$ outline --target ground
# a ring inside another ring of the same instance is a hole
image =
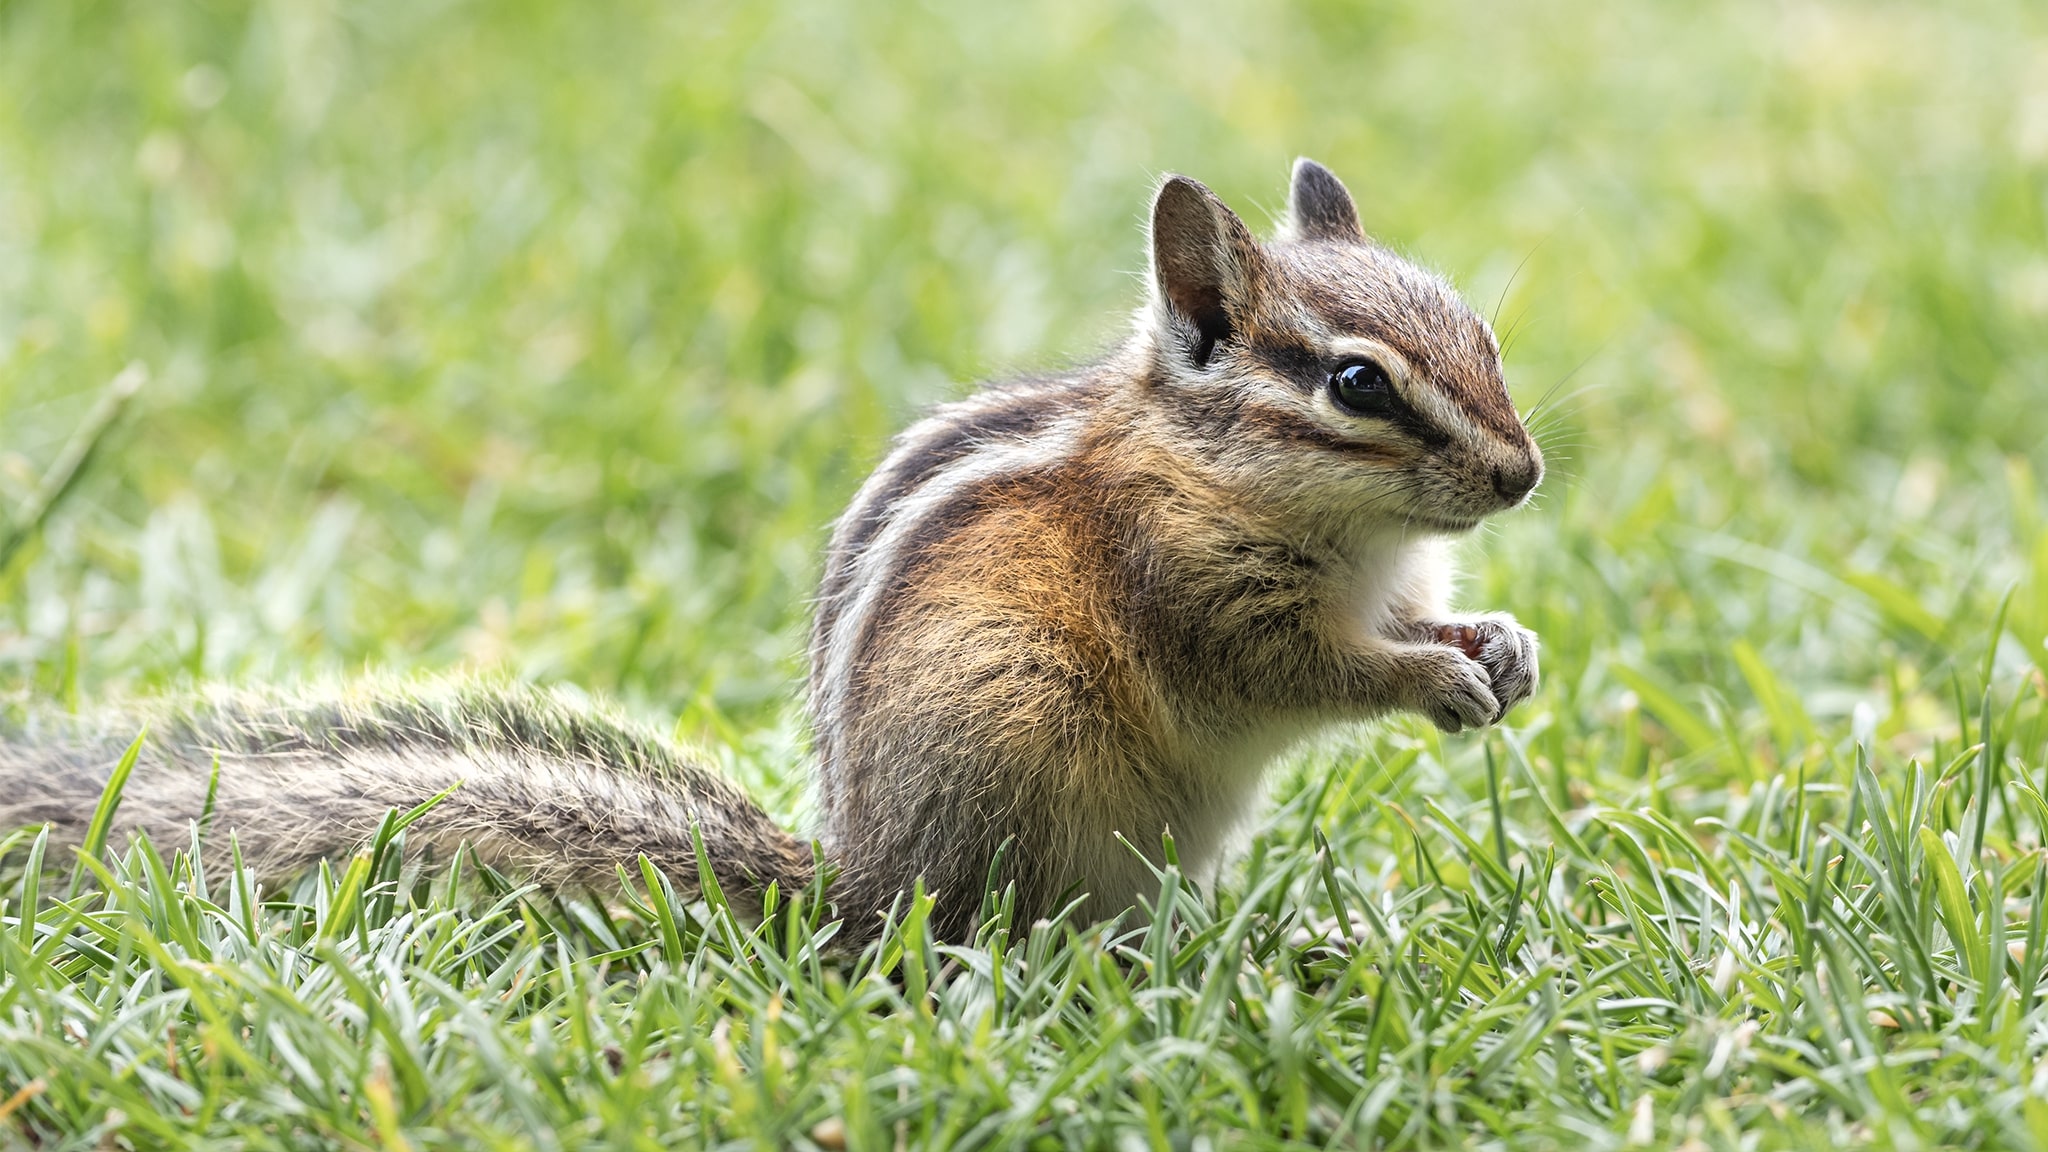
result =
[[[389,850],[258,903],[232,873],[197,874],[172,843],[28,882],[32,833],[0,841],[0,1143],[20,1147],[1385,1146],[2048,1146],[2048,924],[2043,924],[2048,615],[2048,10],[2035,3],[1343,4],[836,3],[0,2],[0,506],[24,502],[109,377],[138,360],[152,377],[62,508],[0,575],[0,693],[58,707],[195,683],[468,667],[585,688],[701,745],[794,822],[805,808],[796,704],[804,615],[826,526],[895,427],[978,377],[1080,360],[1115,336],[1139,296],[1142,209],[1160,172],[1195,174],[1260,224],[1282,203],[1288,163],[1309,153],[1348,179],[1375,236],[1452,277],[1504,333],[1509,376],[1553,463],[1537,501],[1467,546],[1464,606],[1512,611],[1544,637],[1545,685],[1494,733],[1446,739],[1409,720],[1344,734],[1290,759],[1246,858],[1209,891],[1163,876],[1152,928],[1117,938],[1083,924],[993,924],[976,948],[934,945],[911,905],[888,946],[859,960],[819,957],[803,893],[758,928],[648,892],[614,907],[511,898],[490,878],[400,877]]]

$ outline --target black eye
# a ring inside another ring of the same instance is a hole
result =
[[[1391,380],[1383,367],[1376,362],[1368,360],[1342,366],[1332,373],[1329,386],[1332,397],[1339,408],[1355,415],[1383,415],[1395,409],[1399,402],[1393,390]]]

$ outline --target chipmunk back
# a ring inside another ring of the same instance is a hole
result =
[[[1262,771],[1285,746],[1328,724],[1408,709],[1451,731],[1492,723],[1535,687],[1536,639],[1505,615],[1453,616],[1444,542],[1525,499],[1542,475],[1542,458],[1507,396],[1493,334],[1448,285],[1365,238],[1350,193],[1322,166],[1298,161],[1280,236],[1264,244],[1202,184],[1172,176],[1159,187],[1150,218],[1151,291],[1126,341],[1102,361],[1052,378],[997,384],[941,407],[903,433],[835,526],[812,631],[809,700],[825,853],[841,872],[832,895],[855,940],[917,879],[936,895],[935,928],[954,939],[971,934],[994,859],[1026,922],[1080,896],[1086,916],[1114,916],[1147,890],[1163,833],[1198,877],[1212,873],[1255,808]],[[722,885],[743,895],[812,878],[811,849],[663,739],[541,693],[457,688],[428,695],[371,687],[331,700],[217,695],[173,724],[130,786],[148,802],[122,806],[122,822],[164,840],[198,816],[213,754],[221,754],[219,826],[259,830],[264,870],[282,873],[359,843],[384,813],[465,783],[417,826],[429,844],[469,843],[488,861],[558,885],[595,883],[644,851],[689,889],[697,824]],[[0,821],[46,821],[76,839],[117,748],[110,739],[16,737],[0,749]]]

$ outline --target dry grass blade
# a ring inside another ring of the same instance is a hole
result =
[[[21,548],[36,536],[81,480],[101,444],[139,390],[148,382],[148,370],[139,362],[131,362],[108,383],[90,412],[17,512],[0,537],[0,575],[4,573]]]

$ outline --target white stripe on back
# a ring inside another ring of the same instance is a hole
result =
[[[1069,416],[1024,439],[1007,439],[982,445],[934,473],[921,484],[894,500],[883,512],[884,524],[852,559],[839,610],[824,652],[824,669],[819,698],[814,700],[816,724],[823,731],[836,730],[840,710],[855,670],[856,651],[864,626],[901,565],[903,547],[924,520],[965,490],[1002,477],[1035,471],[1067,458],[1078,447],[1084,420],[1078,416]]]

